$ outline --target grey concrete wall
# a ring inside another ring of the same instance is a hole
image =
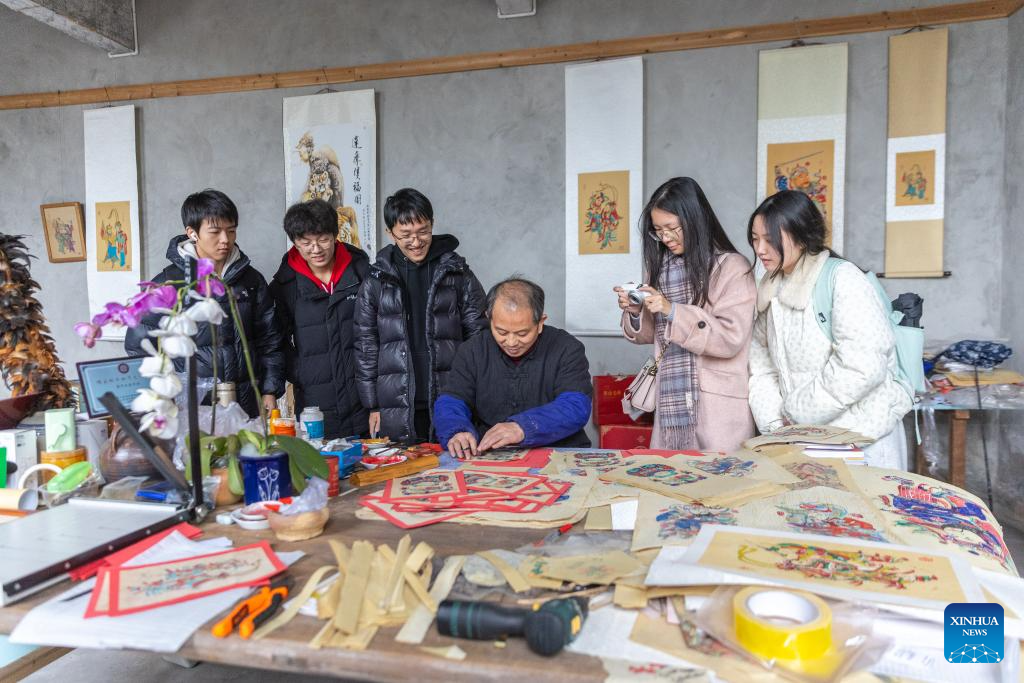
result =
[[[1007,207],[1007,219],[1005,224],[1003,258],[1003,323],[1006,334],[1016,351],[1009,364],[1019,370],[1024,370],[1024,302],[1021,297],[1024,292],[1021,277],[1020,259],[1024,251],[1024,145],[1024,11],[1019,11],[1008,20],[1008,74],[1006,114],[1005,196]],[[1005,517],[1020,526],[1024,526],[1024,479],[1021,475],[1021,456],[1024,452],[1024,411],[1002,411],[990,432],[998,435],[994,454],[997,507]],[[972,460],[977,463],[977,439]]]
[[[1020,257],[1024,252],[1024,93],[1024,12],[1019,11],[1008,19],[1008,77],[1006,103],[1006,137],[1005,194],[1007,209],[1007,220],[1005,224],[1003,262],[1004,295],[1003,300],[1004,326],[1008,337],[1017,343],[1016,355],[1011,360],[1018,369],[1024,369],[1024,319],[1024,304],[1021,300],[1022,284],[1019,267]]]
[[[873,10],[911,4],[887,2],[777,3],[690,3],[688,13],[669,0],[634,3],[545,1],[537,18],[503,22],[494,18],[491,3],[475,0],[439,2],[168,3],[140,1],[141,55],[113,61],[31,20],[3,9],[0,15],[0,89],[5,93],[356,63],[603,38]],[[407,184],[422,188],[436,203],[439,228],[455,231],[486,285],[515,268],[539,280],[549,290],[553,323],[562,321],[564,67],[555,65],[370,83],[379,92],[381,193]],[[284,208],[282,185],[281,98],[315,91],[307,89],[138,102],[145,271],[160,269],[167,238],[180,229],[176,211],[184,194],[211,184],[231,194],[242,210],[241,244],[266,273],[277,267],[279,243],[274,237]],[[988,256],[1001,242],[1006,209],[994,187],[1003,167],[1006,62],[1006,20],[951,27],[947,265],[955,276],[945,281],[888,281],[890,291],[916,290],[924,296],[930,337],[992,336],[1001,332],[999,307],[981,304],[1000,300],[1001,273]],[[745,249],[744,224],[753,206],[757,45],[646,57],[646,187],[649,191],[670,175],[689,174],[701,181],[734,241]],[[83,197],[81,107],[0,113],[0,172],[12,181],[0,187],[5,230],[27,232],[41,259],[35,269],[61,351],[68,362],[112,352],[102,344],[91,354],[74,343],[69,323],[85,316],[84,264],[47,264],[37,215],[37,204]],[[846,254],[866,267],[882,269],[887,34],[851,35]],[[589,339],[588,344],[596,372],[631,371],[644,354],[613,339]]]
[[[534,19],[499,21],[489,0],[434,0],[176,1],[138,0],[140,56],[114,60],[29,19],[0,7],[0,90],[2,94],[354,64],[835,15],[932,4],[903,0],[739,2],[655,0],[543,0]],[[554,65],[360,84],[378,90],[380,195],[407,184],[421,188],[435,203],[438,228],[458,234],[465,254],[487,286],[515,269],[537,279],[548,291],[553,325],[563,323],[564,66]],[[1011,232],[1002,190],[1006,168],[1007,65],[1021,62],[1008,57],[1007,20],[951,26],[947,183],[946,266],[955,275],[945,280],[886,281],[889,292],[916,291],[924,297],[929,337],[992,337],[1020,330],[1019,318],[1006,314],[1020,285],[997,256]],[[177,211],[185,194],[211,184],[231,194],[241,209],[240,243],[263,272],[271,274],[281,258],[280,219],[284,212],[281,98],[315,92],[311,88],[138,102],[144,264],[147,275],[162,268],[167,239],[181,230]],[[743,228],[754,205],[758,50],[775,45],[722,48],[645,57],[646,191],[675,174],[699,179],[733,240],[749,256]],[[74,338],[70,325],[87,317],[84,264],[48,264],[38,214],[38,204],[84,199],[81,106],[0,114],[0,230],[28,233],[43,302],[65,362],[111,356],[119,350],[103,344],[88,352]],[[883,269],[888,33],[846,36],[850,46],[846,255],[868,268]],[[613,338],[587,338],[586,342],[594,373],[633,372],[648,352]],[[1011,23],[1019,56],[1020,14]]]

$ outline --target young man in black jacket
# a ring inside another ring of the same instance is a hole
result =
[[[170,239],[166,254],[170,264],[151,281],[158,283],[188,280],[189,260],[210,259],[214,264],[215,272],[232,291],[237,302],[239,315],[251,354],[260,395],[254,395],[246,368],[241,340],[232,317],[226,294],[215,298],[228,316],[217,327],[217,377],[219,381],[235,382],[238,403],[252,418],[259,414],[259,400],[269,412],[284,389],[284,359],[281,336],[275,325],[274,303],[266,281],[235,243],[238,224],[238,211],[233,202],[221,191],[207,189],[188,196],[182,205],[181,214],[185,232]],[[213,377],[213,359],[215,351],[210,325],[204,321],[194,337],[199,377]],[[157,327],[160,315],[150,313],[138,327],[127,329],[124,348],[132,356],[147,355],[140,343]],[[184,358],[175,358],[175,367],[181,373],[185,368]]]
[[[338,216],[333,207],[324,200],[317,199],[291,206],[284,216],[284,230],[294,245],[285,255],[270,285],[285,342],[284,348],[287,360],[287,376],[294,386],[296,415],[308,406],[317,406],[324,414],[325,439],[368,434],[368,416],[360,401],[355,382],[355,313],[358,290],[369,269],[369,258],[360,248],[338,242]]]
[[[392,243],[381,250],[360,290],[357,314],[357,380],[362,403],[370,412],[370,431],[402,441],[431,439],[431,408],[460,344],[486,327],[484,290],[464,259],[455,252],[459,242],[451,235],[433,235],[433,209],[428,199],[415,189],[405,188],[386,199],[383,214]]]

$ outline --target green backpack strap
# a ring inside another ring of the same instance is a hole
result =
[[[835,274],[838,267],[843,263],[843,259],[829,257],[819,273],[812,294],[812,301],[815,318],[822,332],[829,340],[834,342],[834,337],[832,333],[832,318],[833,300],[835,285]]]
[[[897,380],[907,391],[913,400],[915,392],[921,393],[925,391],[925,382],[921,360],[923,348],[923,328],[904,327],[899,324],[905,315],[901,312],[893,309],[891,301],[875,274],[869,271],[864,273],[887,313],[894,337],[897,356]],[[812,296],[815,318],[823,334],[831,341],[835,341],[832,330],[832,317],[836,272],[843,259],[830,257],[822,268],[816,281]]]

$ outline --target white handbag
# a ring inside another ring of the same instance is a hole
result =
[[[660,354],[656,357],[649,357],[624,393],[623,402],[624,412],[640,411],[649,413],[655,411],[657,398],[656,385],[656,379],[659,363],[664,354],[665,346],[662,346]]]

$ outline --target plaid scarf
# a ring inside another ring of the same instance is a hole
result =
[[[698,445],[695,435],[698,394],[698,380],[696,359],[692,353],[678,345],[669,343],[663,347],[661,360],[658,369],[659,380],[658,385],[657,410],[659,426],[665,449],[696,449]],[[690,304],[693,300],[693,290],[687,279],[683,259],[666,252],[659,277],[659,289],[669,302],[679,304]],[[668,322],[665,314],[655,314],[656,339],[663,340]]]

